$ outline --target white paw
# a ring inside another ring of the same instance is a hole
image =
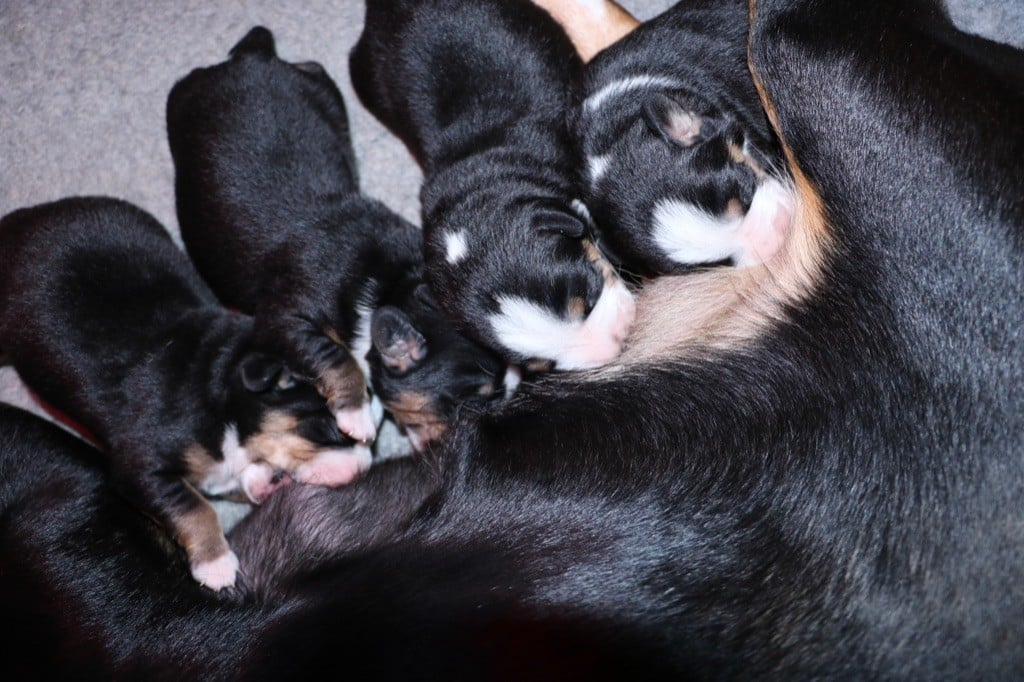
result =
[[[364,446],[358,445],[350,449],[329,450],[318,453],[312,460],[298,467],[294,473],[295,478],[299,483],[332,487],[337,487],[351,482],[361,473],[369,468],[372,457],[370,449]]]
[[[213,560],[191,564],[191,571],[195,580],[204,586],[216,591],[234,586],[239,564],[238,557],[229,550]]]
[[[361,443],[372,443],[376,437],[376,422],[371,404],[367,402],[357,407],[336,411],[335,416],[340,432]]]

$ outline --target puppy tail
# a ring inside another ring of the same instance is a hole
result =
[[[275,39],[271,31],[263,26],[255,26],[230,50],[229,55],[234,58],[246,54],[254,54],[266,58],[271,58],[276,57]]]

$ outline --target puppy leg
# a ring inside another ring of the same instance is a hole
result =
[[[325,398],[336,418],[340,431],[359,442],[371,443],[376,438],[376,422],[373,416],[366,385],[366,379],[358,363],[347,346],[335,330],[325,326],[317,326],[313,321],[287,316],[282,317],[267,325],[267,334],[275,337],[286,346],[287,356],[294,361],[301,372],[315,378],[316,388]]]
[[[639,25],[638,21],[624,9],[612,0],[532,0],[535,4],[549,13],[562,27],[566,32],[583,61],[587,62],[603,49],[622,38]]]
[[[191,573],[197,582],[215,591],[234,585],[239,566],[238,559],[229,547],[214,510],[207,500],[187,481],[177,476],[158,474],[137,482],[129,483],[131,496],[137,503],[163,523],[177,543],[184,549],[188,557]]]

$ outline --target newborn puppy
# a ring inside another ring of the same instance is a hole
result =
[[[80,423],[108,447],[112,480],[135,505],[162,523],[187,554],[194,579],[215,590],[233,585],[238,566],[211,506],[200,493],[223,495],[240,491],[257,504],[290,478],[307,483],[338,485],[349,482],[369,465],[370,451],[341,436],[323,399],[310,384],[296,381],[282,361],[257,343],[251,318],[223,309],[155,218],[128,203],[106,198],[75,198],[16,211],[0,221],[0,250],[6,257],[0,280],[0,341],[25,382],[45,400]]]
[[[517,363],[536,361],[562,369],[596,367],[615,359],[635,315],[633,299],[623,283],[586,238],[587,222],[572,208],[578,195],[573,181],[577,164],[568,137],[564,116],[571,87],[582,66],[566,35],[545,12],[526,1],[472,0],[456,4],[429,0],[368,0],[364,32],[349,58],[354,87],[367,108],[406,144],[424,169],[425,182],[422,192],[426,278],[441,307],[477,339],[500,351],[507,360]]]
[[[317,63],[289,64],[277,58],[272,33],[256,26],[231,51],[231,58],[222,64],[195,70],[173,87],[167,103],[167,129],[176,172],[177,208],[183,241],[197,267],[223,303],[256,316],[260,332],[277,344],[303,373],[314,379],[337,417],[338,428],[358,441],[372,441],[377,434],[364,379],[354,347],[360,323],[358,308],[364,272],[353,268],[351,247],[342,229],[352,222],[385,229],[398,219],[385,209],[358,196],[358,182],[344,102],[336,86]]]
[[[416,229],[414,250],[409,251],[409,268],[405,277],[381,292],[372,316],[371,333],[372,346],[366,355],[374,390],[417,452],[423,452],[428,444],[445,436],[460,409],[480,410],[509,396],[518,383],[517,369],[509,367],[494,353],[460,333],[438,308],[422,278],[422,263],[418,246],[419,235]]]
[[[770,260],[784,240],[793,208],[791,195],[779,178],[783,164],[745,59],[749,24],[747,0],[697,0],[681,3],[598,54],[585,68],[582,103],[573,111],[571,127],[586,160],[586,202],[599,229],[602,251],[632,271],[649,276],[686,272],[695,265],[728,262],[744,267]]]
[[[376,391],[418,451],[443,434],[458,404],[500,396],[505,367],[494,354],[460,334],[422,291],[421,231],[379,203],[360,195],[344,102],[335,84],[317,64],[292,65],[277,58],[272,33],[257,26],[233,48],[228,62],[195,71],[176,85],[169,96],[167,118],[170,144],[176,167],[178,211],[185,245],[224,301],[254,314],[267,339],[282,340],[283,350],[313,376],[338,412],[339,427],[357,439],[371,439],[374,425],[363,408],[345,408],[346,397],[362,401],[364,377],[373,376]],[[339,389],[357,385],[359,396]]]

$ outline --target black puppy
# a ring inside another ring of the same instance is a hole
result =
[[[342,431],[358,439],[372,440],[376,427],[364,399],[364,377],[372,377],[377,392],[418,451],[442,434],[457,405],[500,394],[505,368],[495,355],[459,334],[419,288],[423,270],[419,230],[378,202],[360,195],[344,100],[331,78],[315,63],[288,64],[277,57],[272,33],[256,26],[231,51],[231,58],[222,64],[196,70],[175,85],[167,102],[167,127],[176,169],[177,204],[183,238],[189,251],[222,300],[252,314],[267,341],[279,341],[287,357],[295,357],[329,399]]]
[[[0,220],[0,247],[6,258],[0,281],[0,339],[22,379],[45,400],[85,426],[109,448],[111,476],[131,501],[161,522],[187,553],[194,578],[215,590],[233,584],[237,566],[213,510],[200,493],[227,494],[241,489],[252,502],[260,502],[290,477],[302,482],[334,485],[348,482],[369,464],[369,450],[343,438],[323,400],[311,385],[296,381],[282,361],[255,342],[252,319],[223,309],[166,232],[150,215],[126,203],[104,198],[76,198],[17,211]]]
[[[585,68],[581,103],[570,113],[571,127],[587,163],[585,201],[599,229],[602,249],[632,272],[648,276],[684,272],[697,265],[728,261],[741,266],[759,264],[776,255],[792,219],[793,202],[777,145],[754,86],[747,62],[748,0],[687,0],[645,24],[595,57]]]
[[[567,37],[548,15],[526,1],[475,0],[456,4],[435,1],[369,0],[364,31],[350,57],[352,80],[363,103],[408,146],[425,171],[422,193],[426,278],[440,305],[470,333],[515,363],[539,359],[566,369],[600,366],[616,357],[634,316],[630,293],[585,237],[586,223],[571,207],[578,194],[573,182],[576,164],[568,139],[564,114],[580,64]]]

